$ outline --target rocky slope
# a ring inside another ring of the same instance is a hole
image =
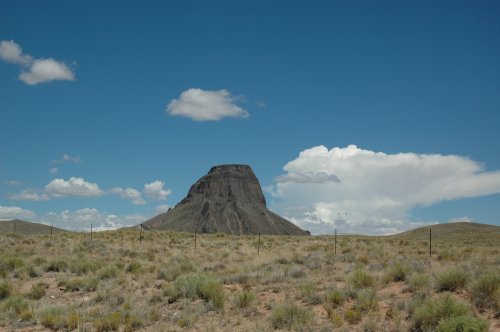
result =
[[[146,229],[169,230],[204,233],[256,234],[307,235],[308,233],[290,222],[267,209],[265,199],[258,180],[250,166],[246,165],[221,165],[214,167],[204,176],[191,186],[187,196],[174,208],[147,221],[144,225]]]

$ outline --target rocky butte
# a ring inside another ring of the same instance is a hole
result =
[[[168,230],[203,233],[258,234],[291,235],[306,235],[310,233],[301,229],[285,219],[267,209],[265,198],[258,180],[250,166],[233,164],[229,165],[221,165],[212,167],[208,173],[192,185],[186,197],[172,209],[151,219],[144,223],[145,229]]]

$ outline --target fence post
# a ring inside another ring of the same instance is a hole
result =
[[[93,236],[93,232],[92,223],[91,225],[91,230],[90,235],[92,241]]]
[[[258,239],[258,256],[260,253],[260,239],[261,235],[259,232]]]
[[[53,223],[51,223],[50,236],[50,240],[52,240],[53,230]]]
[[[337,231],[335,228],[335,235],[334,240],[335,238],[334,243],[335,241],[334,252],[335,256],[337,253]]]
[[[15,235],[16,233],[16,222],[14,222],[14,228],[13,231]]]
[[[194,251],[196,251],[197,245],[197,228],[195,228],[195,232],[194,243]]]
[[[143,225],[141,222],[140,227],[140,243],[142,243],[142,235]]]
[[[431,257],[432,253],[432,231],[430,227],[429,229],[429,257]]]

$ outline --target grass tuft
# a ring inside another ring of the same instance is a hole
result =
[[[434,299],[430,298],[424,301],[420,306],[416,307],[411,318],[412,322],[412,329],[416,331],[430,331],[435,329],[439,324],[441,320],[445,320],[468,314],[470,308],[467,304],[454,300],[448,295],[440,299]]]
[[[465,287],[469,279],[468,275],[465,271],[455,268],[451,268],[444,271],[437,275],[436,280],[436,287],[438,291],[455,291],[461,289]]]
[[[166,294],[172,302],[182,298],[196,299],[199,298],[204,300],[210,304],[216,309],[222,309],[224,305],[224,295],[222,285],[213,277],[209,275],[200,273],[193,273],[181,276],[174,282],[174,285],[166,290]]]
[[[312,311],[303,308],[293,303],[287,303],[282,304],[278,305],[273,308],[271,316],[271,320],[273,328],[278,329],[298,329],[305,326],[310,323],[313,319],[313,315]]]

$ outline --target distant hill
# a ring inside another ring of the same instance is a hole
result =
[[[437,224],[418,228],[408,231],[389,236],[391,238],[419,240],[427,240],[429,237],[429,229],[431,229],[433,239],[453,241],[454,240],[459,241],[481,239],[498,239],[500,242],[500,226],[475,223],[461,222],[457,222],[455,223]]]
[[[38,223],[34,223],[15,219],[16,220],[4,221],[0,221],[0,234],[5,233],[13,233],[15,228],[16,234],[24,234],[28,235],[41,234],[50,234],[51,227],[43,224]],[[53,227],[53,234],[62,233],[67,231],[59,228]]]

